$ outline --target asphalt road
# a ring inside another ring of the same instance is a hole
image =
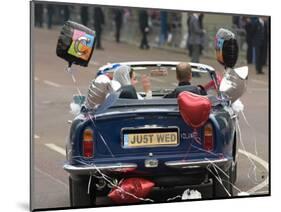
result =
[[[65,159],[65,153],[64,148],[70,125],[66,121],[73,119],[69,106],[73,94],[78,92],[70,76],[65,70],[66,66],[66,62],[56,56],[55,51],[59,30],[49,30],[35,29],[33,39],[33,92],[33,122],[34,138],[32,143],[33,147],[33,193],[32,204],[33,208],[65,207],[69,207],[68,180],[68,174],[62,169]],[[269,149],[268,112],[269,108],[268,101],[269,96],[268,71],[266,67],[265,71],[266,75],[256,75],[253,67],[251,64],[247,91],[241,99],[245,107],[244,112],[250,127],[240,115],[240,125],[244,146],[239,143],[239,156],[238,179],[236,185],[237,189],[255,194],[268,194],[267,176]],[[74,66],[76,83],[82,93],[86,92],[90,81],[95,75],[97,68],[109,62],[147,60],[189,61],[188,55],[159,49],[141,50],[136,46],[129,45],[124,43],[117,44],[110,41],[103,41],[105,50],[95,51],[91,60],[89,67],[85,68]],[[201,62],[210,65],[219,70],[223,68],[212,58],[201,58]],[[154,81],[157,86],[161,86],[161,82]],[[106,200],[101,200],[101,203],[106,204]]]

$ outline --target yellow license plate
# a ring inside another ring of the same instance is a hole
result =
[[[158,133],[140,133],[124,134],[124,146],[125,148],[136,147],[152,147],[177,145],[178,143],[178,137],[177,132],[160,132]]]

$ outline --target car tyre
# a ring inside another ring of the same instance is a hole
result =
[[[233,160],[232,170],[233,182],[232,181],[233,185],[236,181],[237,179],[237,165],[238,167],[237,159],[237,155],[238,151],[237,144],[236,133],[234,137],[233,148],[233,156],[232,154]]]
[[[96,190],[94,186],[95,186],[94,180],[92,179],[90,192],[88,195],[88,186],[89,180],[88,182],[87,178],[81,178],[74,179],[76,178],[69,177],[69,186],[70,206],[73,207],[80,207],[95,206],[96,199],[95,190]]]
[[[234,185],[237,180],[237,162],[234,162],[234,165],[232,166],[233,168],[232,170],[233,182],[232,182]]]
[[[213,194],[214,198],[229,198],[229,197],[233,196],[233,184],[234,180],[233,171],[233,165],[231,165],[231,167],[225,172],[229,177],[229,178],[222,173],[220,172],[219,178],[220,177],[222,181],[222,184],[214,175],[213,178]],[[214,173],[216,173],[215,170]],[[230,196],[229,195],[230,193]]]

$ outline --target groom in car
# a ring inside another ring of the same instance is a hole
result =
[[[180,62],[176,67],[176,77],[178,82],[178,86],[170,93],[165,95],[163,98],[177,98],[178,95],[183,91],[187,91],[200,95],[208,95],[202,86],[197,86],[191,85],[190,80],[191,82],[192,76],[192,72],[190,64],[185,62]]]

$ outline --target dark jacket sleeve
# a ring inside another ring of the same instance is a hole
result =
[[[186,91],[200,95],[207,95],[206,91],[204,90],[202,86],[186,85],[184,86],[178,86],[175,90],[168,94],[163,97],[164,98],[177,98],[177,97],[181,92]]]
[[[144,30],[147,26],[148,28],[148,15],[146,11],[144,10],[143,10],[139,12],[139,25],[141,30]]]
[[[177,97],[176,90],[173,91],[169,93],[162,97],[165,98],[176,98]]]
[[[134,87],[130,85],[126,86],[125,86],[121,88],[121,92],[119,98],[134,99],[138,99],[136,91]]]

